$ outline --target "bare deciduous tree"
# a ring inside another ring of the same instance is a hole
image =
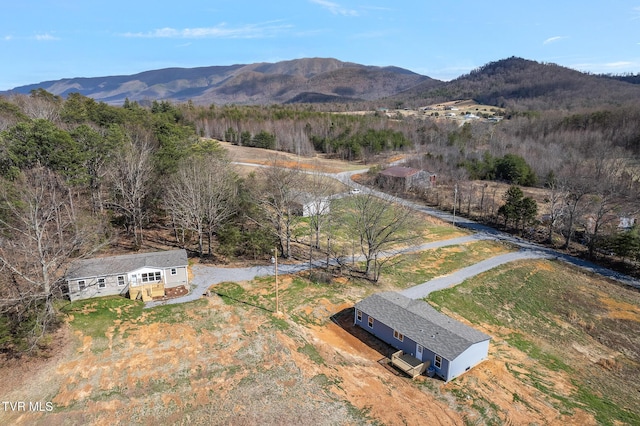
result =
[[[595,162],[594,169],[596,173],[592,178],[591,190],[586,199],[587,226],[585,228],[586,241],[589,253],[589,257],[593,257],[598,243],[604,230],[609,224],[617,222],[628,204],[627,195],[620,177],[621,171],[625,170],[625,160],[620,156],[607,152],[605,161],[599,157]]]
[[[71,259],[96,248],[101,235],[87,219],[78,216],[71,201],[71,192],[62,179],[53,172],[45,168],[35,168],[24,172],[15,183],[4,182],[0,187],[0,226],[4,234],[0,241],[0,266],[6,279],[0,301],[0,308],[5,317],[28,322],[27,336],[23,336],[29,350],[36,347],[55,319],[53,300],[64,293],[64,269]]]
[[[299,210],[303,184],[303,175],[299,169],[291,169],[280,167],[275,160],[271,167],[261,168],[258,181],[253,187],[254,198],[269,221],[269,225],[279,242],[281,252],[283,257],[287,258],[291,257],[291,244],[293,227],[300,221],[301,215],[295,210]]]
[[[236,176],[229,166],[228,160],[215,156],[200,156],[189,158],[181,164],[177,173],[170,181],[166,193],[165,204],[169,212],[181,226],[196,233],[198,237],[198,249],[200,257],[204,255],[204,236],[207,236],[208,254],[212,255],[212,241],[215,233],[223,222],[236,212],[237,205],[236,198],[238,189]]]
[[[383,266],[393,258],[389,256],[383,256],[383,252],[391,249],[396,246],[410,243],[416,239],[417,235],[412,231],[416,226],[412,210],[407,207],[394,203],[390,198],[380,198],[368,192],[354,197],[352,205],[342,214],[346,215],[343,220],[348,224],[355,237],[359,241],[361,252],[365,259],[365,275],[374,282],[378,282]]]
[[[314,241],[310,243],[317,249],[319,248],[320,234],[323,227],[329,219],[330,209],[330,202],[329,198],[332,193],[333,185],[325,175],[321,173],[314,172],[310,174],[306,180],[305,190],[308,196],[306,202],[308,213],[310,220],[310,227],[314,237]]]
[[[567,192],[565,192],[564,201],[564,229],[565,241],[563,248],[569,248],[575,229],[575,225],[582,212],[584,198],[588,193],[587,187],[576,182],[575,184],[568,188]]]
[[[140,247],[143,241],[142,232],[146,211],[146,199],[149,193],[149,183],[152,177],[152,149],[149,139],[149,135],[142,131],[132,131],[126,140],[122,148],[115,156],[110,173],[111,186],[113,194],[111,206],[123,215],[127,232],[133,233],[135,246]]]
[[[61,98],[45,91],[41,89],[32,92],[30,96],[18,95],[14,96],[13,101],[20,107],[24,114],[33,119],[43,119],[54,122],[58,121],[60,116],[60,111],[62,106],[62,102]]]
[[[562,219],[564,214],[564,206],[563,202],[564,192],[561,184],[556,180],[548,183],[548,194],[545,200],[549,203],[548,210],[548,216],[544,221],[547,227],[547,241],[549,244],[553,244],[553,233]]]

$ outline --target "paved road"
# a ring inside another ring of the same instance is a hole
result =
[[[530,242],[468,219],[455,217],[455,226],[474,231],[473,235],[422,244],[399,250],[382,253],[383,257],[462,244],[476,240],[491,239],[507,242],[520,247],[520,251],[497,256],[483,261],[450,274],[402,291],[405,296],[412,298],[424,298],[431,292],[458,284],[469,278],[508,262],[524,259],[545,258],[553,258],[579,267],[587,271],[613,279],[633,287],[640,288],[640,281],[629,276],[620,273]],[[194,277],[191,283],[191,291],[187,295],[166,301],[145,303],[145,307],[149,308],[163,304],[175,304],[199,299],[207,290],[212,285],[228,281],[246,281],[261,276],[275,275],[273,265],[242,268],[225,268],[196,265],[192,269]],[[328,173],[322,174],[336,179],[351,187],[398,203],[448,222],[454,222],[452,214],[396,197],[356,183],[350,178],[355,174],[365,173],[367,169],[332,174]],[[309,262],[297,264],[279,264],[279,273],[288,274],[303,271],[310,268]],[[310,267],[319,267],[325,265],[325,261],[314,261]],[[258,167],[268,167],[249,163],[236,163],[244,165]],[[363,260],[362,255],[355,260]],[[337,264],[335,259],[329,263]]]

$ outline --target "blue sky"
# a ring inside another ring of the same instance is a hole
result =
[[[515,0],[474,1],[388,0],[296,0],[285,1],[211,0],[152,1],[140,0],[8,0],[3,2],[0,15],[0,90],[61,78],[121,75],[168,67],[187,67],[275,62],[306,57],[327,57],[368,65],[394,65],[442,80],[453,79],[489,62],[516,56],[543,62],[550,62],[593,73],[640,73],[640,0],[581,1],[563,0],[527,2]]]

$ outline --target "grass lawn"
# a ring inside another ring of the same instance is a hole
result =
[[[327,236],[326,229],[331,228],[332,247],[335,252],[351,255],[354,249],[358,255],[359,246],[353,227],[352,220],[354,197],[349,196],[333,200],[330,208],[335,216],[331,219],[323,222],[320,240],[321,244],[326,241]],[[412,226],[400,233],[402,238],[406,237],[413,244],[419,244],[448,239],[469,235],[469,232],[449,225],[434,217],[423,213],[414,211],[410,213],[410,219],[406,222]],[[308,243],[309,233],[309,218],[302,218],[293,231],[294,236]]]
[[[400,256],[383,272],[382,280],[397,289],[402,290],[425,282],[437,277],[448,274],[457,270],[474,264],[486,259],[506,253],[511,251],[509,247],[495,241],[477,241],[466,244],[444,247]]]
[[[90,336],[96,339],[103,338],[109,328],[120,323],[138,319],[142,312],[144,306],[142,302],[116,296],[107,297],[70,302],[61,307],[61,312],[68,316],[71,324],[76,328],[82,330],[83,334]]]
[[[569,396],[560,393],[553,387],[554,377],[543,377],[535,371],[527,370],[517,363],[509,367],[512,374],[526,384],[537,388],[547,395],[550,402],[568,413],[579,406],[592,413],[600,424],[640,424],[638,384],[640,380],[640,295],[637,291],[604,281],[557,263],[541,260],[502,266],[467,281],[459,286],[433,293],[429,297],[429,301],[438,307],[458,313],[474,324],[486,324],[510,345],[520,350],[552,372],[566,373],[574,388]]]

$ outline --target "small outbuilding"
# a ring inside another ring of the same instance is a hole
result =
[[[165,288],[169,288],[188,285],[188,257],[184,249],[145,253],[139,253],[81,260],[73,263],[66,274],[66,278],[70,301],[111,295],[128,295],[132,299],[140,298],[145,301],[165,295]]]
[[[436,174],[409,167],[399,166],[395,166],[386,169],[380,172],[377,178],[378,185],[383,188],[400,191],[408,191],[412,189],[427,189],[436,186]]]
[[[308,196],[303,200],[302,207],[302,217],[308,217],[322,215],[326,215],[330,213],[330,199],[327,197],[315,197]]]
[[[488,357],[489,342],[491,337],[479,331],[441,313],[424,301],[411,299],[397,292],[383,292],[371,296],[355,304],[354,323],[398,350],[392,357],[392,363],[414,377],[428,369],[447,382],[467,371]]]

